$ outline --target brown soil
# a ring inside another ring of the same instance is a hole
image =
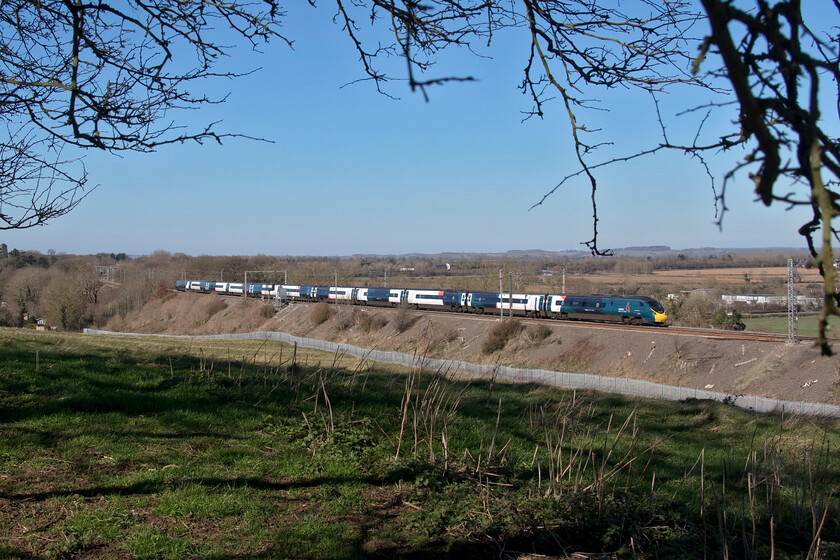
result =
[[[281,331],[300,336],[343,342],[362,347],[422,354],[481,363],[502,363],[507,365],[632,378],[689,388],[708,389],[734,395],[754,395],[786,400],[840,404],[840,358],[821,356],[819,349],[808,343],[792,344],[766,342],[724,341],[698,335],[677,334],[664,328],[655,332],[638,332],[579,323],[548,322],[552,333],[544,340],[536,340],[534,326],[536,322],[522,319],[524,330],[509,342],[503,350],[489,355],[482,352],[482,345],[489,332],[498,322],[498,317],[413,311],[374,307],[331,306],[330,319],[316,326],[316,304],[292,304],[273,314],[272,304],[249,299],[185,293],[176,293],[150,302],[135,316],[112,320],[105,328],[113,331],[189,335],[251,332],[260,330]]]

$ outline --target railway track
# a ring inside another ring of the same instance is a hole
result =
[[[615,329],[633,332],[665,333],[679,335],[699,337],[710,339],[780,343],[785,343],[789,340],[787,334],[764,333],[752,331],[733,331],[684,327],[634,325],[601,321],[565,320],[516,316],[527,323],[542,323],[556,326],[561,325],[576,328],[592,328]],[[479,321],[496,320],[500,317],[489,313],[481,314],[475,314],[442,310],[434,310],[412,309],[412,313],[455,316]],[[366,306],[347,305],[351,307],[355,307],[363,309],[394,309],[393,307],[372,305]],[[798,340],[807,342],[817,340],[812,337],[798,336]],[[242,295],[220,295],[225,298],[242,299]],[[315,302],[296,302],[291,305],[311,305]],[[344,303],[336,303],[340,308]]]

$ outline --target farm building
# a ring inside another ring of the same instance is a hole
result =
[[[736,304],[759,305],[772,305],[787,306],[787,297],[778,295],[768,294],[723,294],[721,297],[723,303],[728,306]],[[803,295],[796,295],[796,301],[797,305],[815,307],[819,305],[819,300],[816,298],[810,298]]]

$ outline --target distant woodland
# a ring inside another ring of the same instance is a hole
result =
[[[0,327],[33,327],[39,318],[52,328],[67,330],[106,326],[111,319],[139,312],[148,301],[169,295],[177,279],[243,281],[247,270],[248,281],[296,284],[378,286],[494,291],[537,293],[614,293],[650,295],[665,303],[669,294],[702,293],[704,312],[694,314],[693,323],[709,324],[720,299],[715,277],[677,282],[662,271],[717,269],[756,269],[785,266],[788,258],[804,256],[775,253],[730,253],[696,256],[674,252],[642,257],[600,257],[547,253],[515,255],[438,255],[323,257],[241,256],[197,256],[161,251],[134,258],[123,253],[101,253],[94,255],[73,255],[19,250],[0,244]],[[724,289],[736,293],[786,293],[786,281],[777,274],[766,278],[753,272],[731,271],[738,281],[729,283]],[[671,309],[676,321],[679,309]]]

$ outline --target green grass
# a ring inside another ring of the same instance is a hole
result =
[[[757,415],[715,402],[671,403],[567,392],[545,387],[473,381],[427,372],[366,369],[356,361],[264,342],[214,342],[136,337],[100,337],[0,330],[0,558],[390,558],[408,555],[456,558],[516,557],[517,550],[557,556],[577,551],[609,558],[749,558],[807,558],[823,513],[826,519],[818,533],[823,558],[840,552],[840,513],[837,502],[839,429],[837,421]]]
[[[754,317],[744,318],[743,320],[746,325],[746,330],[751,331],[784,334],[788,334],[788,318],[785,316],[776,316],[774,317]],[[818,333],[818,317],[815,315],[800,315],[798,318],[797,329],[797,335],[807,337],[816,337]],[[829,338],[835,338],[840,337],[840,329],[837,328],[840,323],[836,317],[830,317],[828,334]]]

